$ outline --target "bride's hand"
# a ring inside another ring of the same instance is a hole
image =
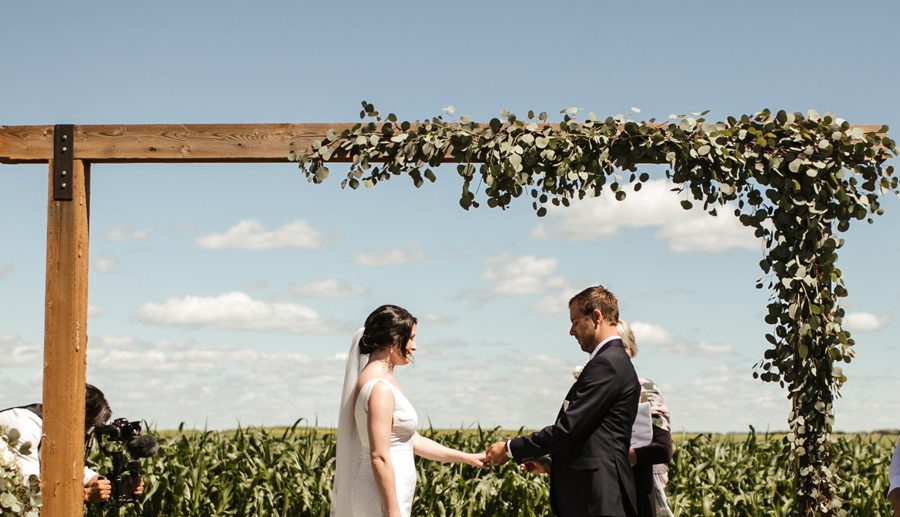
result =
[[[463,463],[475,467],[481,468],[485,468],[485,464],[487,460],[486,456],[484,452],[480,452],[478,453],[465,453],[463,456]]]

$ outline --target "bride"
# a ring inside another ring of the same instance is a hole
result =
[[[413,455],[444,462],[463,463],[482,468],[484,453],[467,453],[446,447],[416,433],[417,414],[393,376],[394,367],[408,364],[415,351],[416,318],[403,308],[392,305],[383,305],[367,316],[364,328],[355,333],[348,357],[342,394],[337,435],[336,466],[332,497],[331,517],[406,517],[410,516],[416,480],[416,472]],[[360,370],[363,355],[369,356],[365,366]]]

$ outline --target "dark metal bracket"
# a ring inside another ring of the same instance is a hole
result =
[[[54,128],[54,154],[53,199],[57,201],[71,201],[73,197],[74,133],[74,125],[69,124],[67,125],[56,125]]]

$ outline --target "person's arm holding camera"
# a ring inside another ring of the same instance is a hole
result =
[[[84,503],[101,503],[107,501],[111,494],[111,484],[109,480],[96,474],[95,474],[84,484]]]
[[[143,493],[144,484],[141,477],[133,478],[132,479],[129,485],[130,493],[134,496],[141,496]]]
[[[26,479],[32,476],[40,479],[40,446],[43,435],[42,404],[36,403],[31,405],[12,408],[0,411],[0,426],[17,430],[19,434],[19,446],[30,442],[30,447],[18,450],[16,457],[20,472]],[[95,429],[102,426],[113,415],[102,391],[89,384],[86,386],[85,409],[85,423],[86,445],[91,443],[88,436]],[[85,465],[83,480],[84,503],[102,503],[108,501],[112,495],[113,489],[111,481]],[[155,454],[157,445],[154,439],[148,438],[138,440],[134,451],[128,451],[141,457],[147,457]],[[120,489],[128,495],[139,496],[143,494],[143,480],[138,476],[134,476]],[[140,433],[140,424],[136,422],[126,422],[132,438]]]
[[[27,442],[32,444],[26,453],[19,452],[16,459],[20,470],[24,478],[34,476],[40,479],[40,465],[39,446],[42,435],[42,419],[38,413],[23,407],[0,412],[0,422],[3,426],[16,429],[20,434],[19,443],[23,444]],[[102,478],[94,471],[85,467],[83,482],[85,502],[103,502],[109,498],[111,487],[109,481]]]

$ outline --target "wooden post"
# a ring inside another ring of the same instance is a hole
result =
[[[41,516],[46,517],[70,517],[83,514],[83,466],[85,403],[87,293],[88,289],[88,187],[89,165],[81,160],[74,160],[72,169],[67,175],[71,180],[66,188],[72,188],[72,200],[54,200],[54,163],[50,162],[48,210],[43,381],[43,437],[41,445],[41,475],[43,506]]]

